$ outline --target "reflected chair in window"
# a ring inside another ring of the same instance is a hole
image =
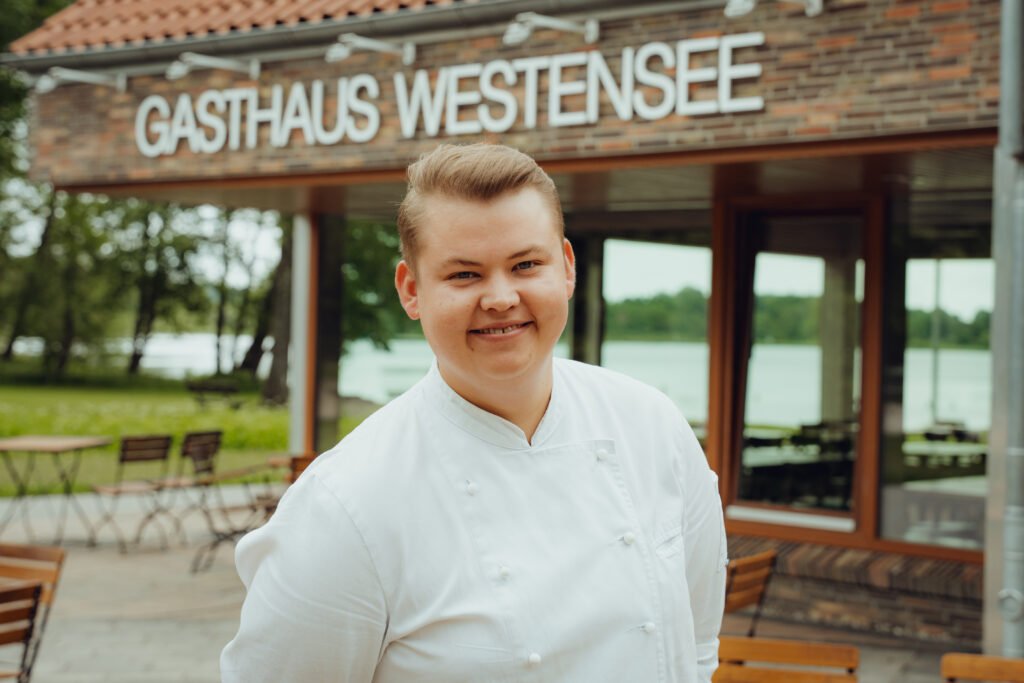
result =
[[[168,473],[169,456],[172,437],[165,435],[129,436],[121,438],[115,481],[111,484],[93,486],[93,491],[99,496],[102,509],[101,517],[91,530],[89,544],[95,546],[100,529],[108,525],[112,528],[122,553],[127,552],[127,543],[124,535],[116,520],[120,500],[125,496],[138,497],[146,510],[135,531],[134,543],[140,543],[145,528],[154,522],[160,532],[162,548],[167,548],[167,535],[157,519],[164,517],[177,527],[177,520],[171,515],[165,500],[163,483]],[[143,470],[150,475],[131,480],[125,480],[126,471],[131,470]]]
[[[23,680],[27,681],[31,673],[50,614],[61,574],[66,553],[62,548],[51,546],[12,544],[0,544],[0,587],[26,581],[41,584],[39,603],[36,611],[34,632],[31,636],[22,661]]]
[[[859,665],[859,651],[856,647],[836,644],[757,638],[741,638],[724,636],[720,638],[719,657],[719,667],[712,679],[713,683],[838,683],[846,681],[857,681],[856,671]]]
[[[986,681],[993,683],[1024,683],[1024,659],[1017,659],[992,656],[960,653],[948,653],[942,657],[940,667],[942,680],[947,682]]]
[[[729,562],[727,569],[725,612],[732,613],[749,607],[753,607],[748,633],[748,637],[754,636],[761,614],[768,584],[773,573],[777,557],[776,551],[769,550],[749,556],[734,559]]]

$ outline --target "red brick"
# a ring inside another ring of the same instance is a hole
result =
[[[893,7],[886,11],[885,16],[886,18],[891,20],[900,19],[908,19],[918,17],[922,11],[919,5],[906,5]]]
[[[968,64],[949,67],[937,68],[929,70],[929,78],[933,81],[959,79],[968,77],[971,73],[971,68]]]

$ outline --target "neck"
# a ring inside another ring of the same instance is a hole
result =
[[[537,377],[519,378],[506,382],[493,383],[486,387],[474,386],[462,383],[447,373],[443,367],[439,366],[440,375],[450,387],[463,398],[478,407],[511,422],[521,429],[530,443],[547,409],[552,392],[553,370],[550,360]]]

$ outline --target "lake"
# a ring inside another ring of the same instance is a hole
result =
[[[819,422],[820,347],[800,345],[759,345],[754,348],[747,421],[751,423],[792,425]],[[707,414],[708,346],[699,343],[665,342],[607,341],[604,347],[604,365],[648,383],[670,396],[691,421],[705,421]],[[341,393],[383,403],[406,390],[428,370],[433,357],[426,341],[406,339],[392,342],[390,351],[377,350],[367,341],[351,343],[349,354],[343,359],[340,375]],[[939,417],[965,421],[969,429],[989,429],[991,405],[991,357],[989,351],[956,349],[939,351]],[[141,366],[149,372],[175,378],[214,373],[215,337],[207,332],[178,335],[156,334],[148,344]],[[931,423],[931,349],[908,349],[904,375],[904,430],[917,431]],[[222,352],[223,358],[242,357],[252,338],[240,336],[233,352],[230,336]],[[37,342],[28,338],[15,347],[18,353],[32,353]],[[111,341],[111,350],[127,353],[130,347],[127,340]],[[556,355],[564,357],[569,353],[566,344],[556,346]],[[265,356],[259,372],[264,376],[269,369],[269,356]]]

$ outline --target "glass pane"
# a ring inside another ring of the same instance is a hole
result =
[[[617,240],[607,240],[605,244],[603,290],[605,301],[605,334],[602,349],[602,365],[632,376],[660,389],[675,402],[702,439],[708,408],[708,357],[707,334],[708,299],[711,286],[711,251],[709,246]],[[706,245],[710,242],[710,233],[701,231],[675,237]]]
[[[886,406],[883,416],[882,536],[895,540],[982,550],[986,487],[986,458],[991,405],[991,360],[989,350],[989,328],[994,288],[994,265],[988,256],[988,231],[977,231],[965,240],[966,231],[959,231],[959,240],[941,230],[911,229],[905,264],[891,263],[889,295],[890,306],[900,305],[903,325],[887,331]]]
[[[860,218],[838,216],[764,218],[752,227],[752,243],[760,245],[753,262],[751,347],[744,379],[744,422],[738,499],[808,509],[850,511],[860,408],[860,304],[864,292]]]

